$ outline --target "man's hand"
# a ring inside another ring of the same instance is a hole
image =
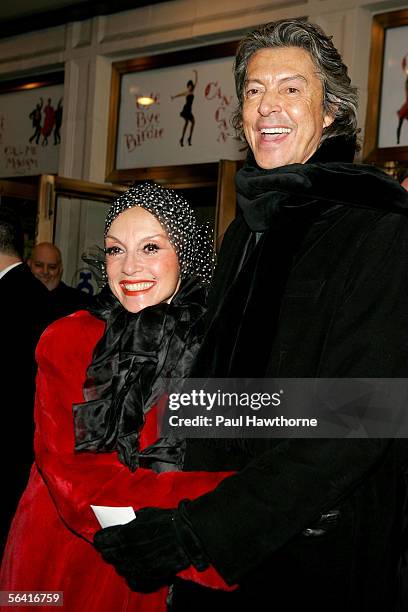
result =
[[[124,576],[132,590],[143,592],[154,592],[163,586],[171,583],[177,573],[193,564],[198,570],[202,571],[208,567],[208,561],[198,539],[192,530],[185,509],[187,501],[180,503],[179,509],[172,509],[144,508],[137,512],[134,520],[127,524],[103,529],[95,534],[94,542],[95,546],[106,562],[113,564],[120,575]]]

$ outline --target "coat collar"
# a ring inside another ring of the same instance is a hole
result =
[[[286,211],[301,215],[315,214],[316,207],[327,209],[338,205],[381,210],[385,212],[395,212],[406,214],[408,209],[408,194],[394,179],[373,166],[333,160],[350,157],[350,150],[335,137],[325,142],[306,164],[293,164],[269,170],[258,168],[252,153],[249,153],[245,164],[236,176],[237,198],[239,207],[249,228],[253,231],[261,232],[267,230],[276,216]],[[341,152],[336,156],[336,150]]]

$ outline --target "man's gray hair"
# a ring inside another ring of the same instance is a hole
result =
[[[242,111],[248,63],[253,54],[262,49],[281,47],[298,47],[309,52],[323,86],[323,111],[335,117],[331,125],[323,130],[322,141],[327,138],[340,135],[354,137],[358,132],[356,115],[358,102],[357,89],[352,85],[345,65],[339,53],[332,43],[332,37],[327,36],[319,26],[300,19],[286,19],[266,24],[247,34],[244,39],[240,42],[235,59],[234,72],[238,102],[238,106],[232,118],[232,124],[243,137],[242,122]]]

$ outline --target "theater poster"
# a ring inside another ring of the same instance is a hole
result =
[[[368,77],[368,95],[363,157],[365,161],[382,163],[388,161],[404,163],[408,161],[408,8],[379,14],[373,17],[372,27],[370,61]]]
[[[0,92],[0,177],[10,177],[36,175],[43,174],[54,174],[58,172],[59,151],[61,142],[61,129],[63,118],[63,83],[48,86],[38,87],[34,84],[32,88],[27,86],[16,91]]]
[[[226,43],[209,47],[190,49],[163,55],[115,63],[113,67],[111,102],[111,126],[108,150],[108,178],[113,179],[132,177],[132,170],[157,169],[152,178],[170,177],[170,167],[189,168],[189,176],[200,174],[200,166],[207,164],[217,164],[221,160],[239,160],[245,156],[245,144],[238,138],[230,122],[237,105],[233,73],[233,55],[236,43]],[[149,173],[134,172],[134,178],[149,178]]]

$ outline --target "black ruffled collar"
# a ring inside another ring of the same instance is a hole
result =
[[[212,302],[211,322],[194,366],[193,377],[232,378],[273,376],[276,372],[273,353],[281,311],[282,300],[295,261],[302,249],[309,232],[324,216],[332,214],[335,208],[362,207],[388,212],[393,211],[406,214],[408,209],[408,195],[395,181],[375,168],[334,160],[324,163],[324,152],[320,151],[308,164],[296,164],[271,170],[262,170],[256,166],[251,155],[237,175],[238,202],[243,214],[232,226],[216,278],[218,292]],[[266,287],[273,287],[267,296]]]
[[[293,164],[270,170],[264,170],[258,167],[251,152],[243,167],[236,175],[237,200],[246,222],[252,231],[262,232],[267,230],[276,216],[286,209],[296,213],[307,215],[319,207],[326,209],[339,205],[347,205],[353,207],[377,209],[392,212],[400,212],[407,209],[407,195],[394,179],[373,166],[349,163],[340,159],[350,157],[352,146],[339,137],[326,140],[307,164]]]
[[[85,403],[74,405],[74,424],[76,444],[75,451],[108,452],[117,450],[120,461],[134,471],[139,464],[139,434],[145,419],[145,415],[162,394],[164,380],[171,377],[184,378],[198,349],[203,329],[202,319],[206,292],[193,277],[182,282],[179,290],[171,303],[161,303],[144,309],[138,313],[128,313],[107,289],[90,311],[106,321],[105,333],[95,348],[92,362],[88,369],[84,390]]]

